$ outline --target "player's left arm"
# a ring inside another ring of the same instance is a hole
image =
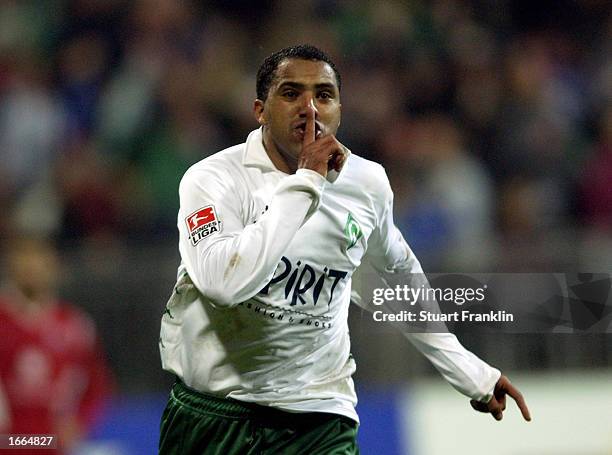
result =
[[[497,421],[502,420],[503,416],[503,412],[506,408],[506,395],[509,395],[516,403],[523,417],[527,421],[531,421],[531,417],[530,412],[522,394],[510,381],[505,375],[502,375],[495,385],[494,392],[492,398],[486,403],[480,401],[472,400],[470,402],[474,410],[486,413],[490,413]]]
[[[506,403],[506,395],[510,395],[517,403],[525,419],[530,420],[529,411],[521,394],[500,371],[485,362],[463,346],[453,333],[414,333],[407,329],[401,330],[407,338],[433,365],[454,388],[471,399],[472,407],[478,411],[491,413],[496,420],[501,420]],[[393,193],[385,173],[381,168],[381,182],[384,186],[385,198],[383,204],[379,204],[381,211],[378,215],[378,224],[369,241],[367,259],[377,272],[386,282],[395,281],[405,276],[406,284],[410,284],[409,280],[423,280],[427,284],[425,275],[419,262],[393,221]],[[357,300],[358,304],[369,311],[373,311],[367,302]]]

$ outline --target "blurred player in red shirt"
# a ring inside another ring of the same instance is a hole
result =
[[[104,404],[110,399],[112,391],[112,379],[92,320],[79,309],[58,299],[56,295],[60,264],[53,246],[47,241],[31,238],[9,241],[4,288],[0,295],[0,434],[57,434],[60,449],[71,449],[85,436],[98,416],[102,415]],[[39,455],[40,450],[32,450]]]

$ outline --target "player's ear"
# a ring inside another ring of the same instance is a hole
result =
[[[254,101],[253,110],[254,116],[257,121],[260,125],[265,125],[267,122],[267,111],[264,111],[264,101],[260,100],[261,99],[257,99]]]

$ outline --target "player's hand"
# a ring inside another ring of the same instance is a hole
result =
[[[503,416],[503,412],[506,408],[506,395],[508,395],[514,399],[522,414],[524,419],[527,421],[531,421],[530,412],[522,395],[518,389],[514,387],[506,376],[502,375],[495,386],[493,396],[489,402],[485,403],[474,400],[469,401],[474,409],[480,412],[489,413],[497,420],[502,420]]]
[[[344,164],[346,157],[344,146],[336,139],[334,135],[328,135],[317,138],[315,124],[315,109],[312,105],[307,108],[306,122],[302,148],[298,161],[298,168],[304,168],[314,170],[326,178],[328,170],[334,169],[339,172]]]

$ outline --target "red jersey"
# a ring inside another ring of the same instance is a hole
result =
[[[14,305],[9,305],[6,298],[0,298],[0,388],[4,391],[5,411],[5,423],[0,418],[0,433],[19,434],[57,434],[60,425],[73,418],[81,430],[87,431],[95,419],[102,411],[103,405],[111,396],[112,382],[92,320],[76,307],[60,302],[50,305],[33,316],[20,313]],[[32,452],[40,454],[40,449]]]

